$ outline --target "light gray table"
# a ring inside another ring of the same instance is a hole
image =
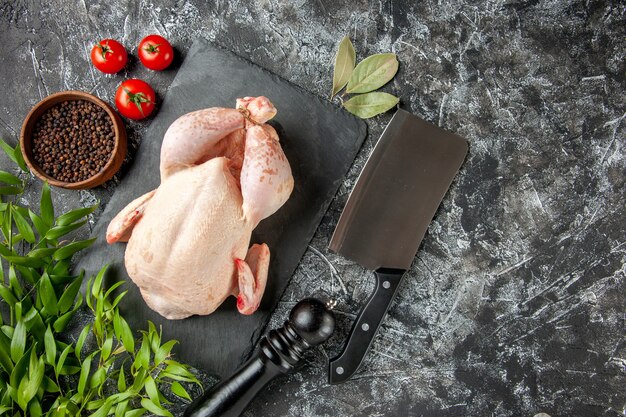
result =
[[[320,96],[329,95],[335,46],[346,33],[352,37],[359,60],[372,53],[393,51],[399,56],[400,72],[386,89],[400,96],[403,107],[470,140],[470,155],[440,209],[361,371],[348,384],[327,386],[325,362],[339,351],[351,322],[374,284],[359,266],[329,253],[326,247],[341,210],[371,148],[391,115],[368,120],[370,135],[320,227],[270,323],[278,326],[296,301],[312,293],[328,293],[337,298],[338,332],[327,344],[309,356],[309,365],[294,375],[271,384],[244,415],[327,416],[530,416],[542,412],[555,416],[622,416],[626,402],[625,283],[625,69],[624,2],[603,1],[419,1],[298,1],[70,1],[47,2],[5,1],[0,6],[0,136],[15,143],[23,118],[33,104],[52,92],[68,89],[85,90],[112,102],[117,84],[125,77],[140,77],[153,84],[162,99],[177,69],[152,74],[134,59],[125,73],[106,77],[92,69],[88,57],[92,44],[102,37],[116,37],[131,49],[146,35],[157,31],[171,40],[181,61],[193,40],[201,35]],[[115,188],[115,182],[92,192],[55,191],[58,207],[73,208],[100,199],[104,208]],[[140,146],[147,125],[143,123],[128,123],[133,152]],[[32,179],[27,201],[37,201],[39,183]],[[9,161],[0,157],[3,169]]]

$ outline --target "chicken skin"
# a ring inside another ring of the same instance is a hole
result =
[[[106,236],[108,243],[128,241],[125,256],[125,268],[149,307],[168,319],[181,319],[195,314],[202,315],[211,314],[228,296],[237,296],[237,309],[243,314],[252,314],[258,307],[266,285],[270,255],[269,247],[264,244],[249,245],[252,231],[260,221],[277,211],[289,198],[294,186],[290,165],[280,145],[276,130],[266,123],[277,111],[266,97],[246,97],[237,101],[237,108],[210,108],[189,113],[176,120],[165,133],[161,150],[160,187],[130,202],[109,224]]]

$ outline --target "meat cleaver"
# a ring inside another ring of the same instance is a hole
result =
[[[405,273],[410,267],[430,222],[466,156],[468,149],[467,141],[459,136],[445,131],[399,108],[395,114],[370,155],[344,208],[329,245],[329,249],[374,271],[376,282],[374,290],[354,323],[346,344],[341,354],[330,361],[329,382],[333,384],[344,382],[357,371],[395,295]]]

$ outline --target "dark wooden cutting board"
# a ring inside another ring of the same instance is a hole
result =
[[[130,169],[118,187],[93,231],[97,243],[83,253],[77,264],[78,269],[85,269],[87,274],[95,274],[104,264],[110,264],[113,277],[127,280],[128,293],[120,307],[134,329],[145,328],[147,319],[163,327],[163,338],[180,340],[176,353],[180,360],[223,377],[227,376],[243,363],[252,351],[305,250],[366,136],[366,124],[328,102],[324,101],[265,70],[204,40],[199,40],[194,43],[164,99],[159,112],[152,122]],[[279,133],[281,142],[292,168],[296,188],[287,203],[275,214],[262,222],[253,233],[252,241],[268,243],[272,254],[267,287],[259,310],[249,317],[238,314],[233,296],[211,315],[172,321],[163,318],[148,308],[141,297],[137,288],[127,276],[123,263],[125,244],[107,245],[104,239],[106,227],[114,215],[135,198],[159,186],[159,154],[163,135],[173,121],[187,112],[209,107],[234,107],[236,97],[266,95],[278,110],[274,125]]]

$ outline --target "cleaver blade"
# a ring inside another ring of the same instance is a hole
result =
[[[342,353],[330,361],[329,380],[331,384],[344,382],[352,376],[360,366],[405,273],[410,267],[428,227],[438,207],[464,160],[468,150],[467,140],[441,129],[400,108],[395,114],[374,148],[359,177],[341,215],[330,242],[329,249],[375,272],[376,287],[355,321]]]

